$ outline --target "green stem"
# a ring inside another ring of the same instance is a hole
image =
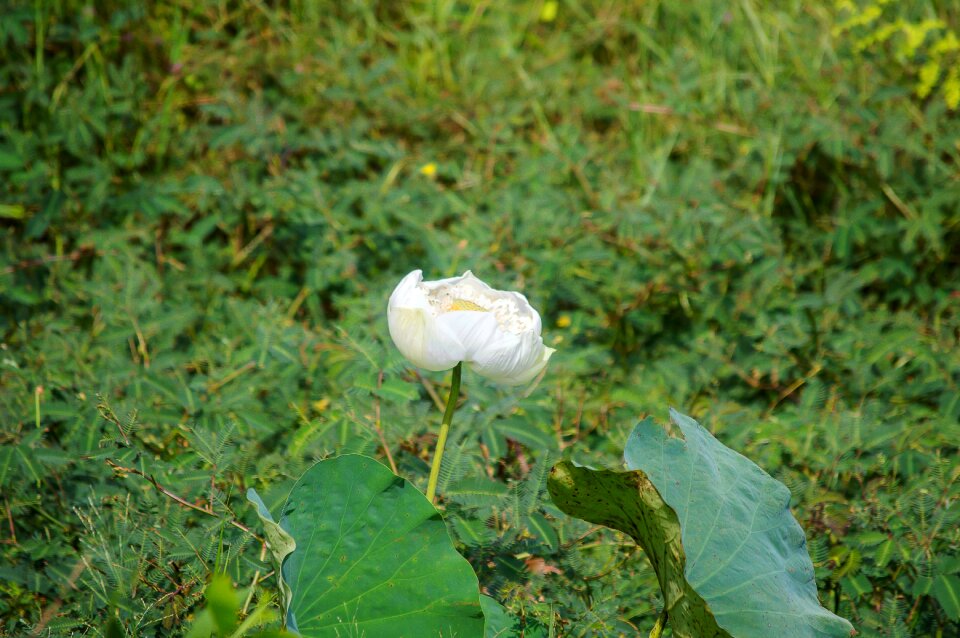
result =
[[[45,24],[41,0],[35,0],[35,16],[34,20],[35,28],[35,58],[36,72],[38,76],[37,82],[43,85],[44,81],[43,75],[44,65],[44,32]]]
[[[436,490],[443,453],[450,426],[459,396],[459,391],[461,379],[462,361],[454,367],[450,391],[445,409],[437,443],[431,466],[426,495],[431,504],[435,502]]]
[[[43,391],[42,386],[37,386],[35,389],[35,420],[36,428],[39,430],[41,426],[41,421],[40,398]]]
[[[662,634],[666,624],[667,618],[667,611],[665,607],[658,617],[653,628],[649,634],[649,638],[660,638]]]

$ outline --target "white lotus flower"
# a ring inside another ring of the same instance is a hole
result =
[[[516,292],[495,290],[468,271],[461,276],[434,281],[423,281],[422,270],[415,270],[403,278],[391,295],[388,305],[388,320],[391,337],[402,354],[416,366],[433,371],[447,370],[462,361],[479,374],[497,383],[508,385],[519,385],[531,381],[543,370],[554,350],[544,346],[541,334],[541,318],[523,295]]]

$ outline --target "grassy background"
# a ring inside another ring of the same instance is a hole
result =
[[[957,444],[960,439],[960,122],[939,88],[921,100],[914,90],[926,53],[899,51],[906,32],[868,48],[857,40],[897,21],[945,20],[940,36],[959,23],[957,2],[891,3],[872,22],[837,29],[867,11],[799,2],[559,2],[555,17],[545,2],[215,2],[36,2],[6,4],[0,29],[0,635],[103,635],[109,616],[130,636],[177,636],[189,624],[212,572],[224,572],[257,598],[274,584],[257,541],[228,521],[257,527],[242,494],[250,485],[279,505],[293,479],[316,458],[353,450],[384,458],[379,428],[401,474],[423,485],[439,416],[430,393],[444,393],[447,376],[411,371],[389,342],[384,312],[391,287],[414,267],[434,278],[471,270],[494,286],[522,290],[544,316],[545,342],[559,349],[541,386],[525,399],[465,374],[466,403],[458,412],[441,482],[452,531],[489,592],[517,613],[552,622],[561,636],[617,636],[649,630],[660,602],[651,569],[629,542],[559,514],[543,495],[544,472],[565,448],[583,462],[613,466],[637,417],[678,407],[789,486],[815,562],[822,599],[867,636],[957,636],[960,581]]]

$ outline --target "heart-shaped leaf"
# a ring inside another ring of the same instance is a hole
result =
[[[412,485],[373,459],[358,455],[345,455],[319,462],[305,472],[293,488],[282,511],[278,527],[295,542],[296,548],[282,559],[281,579],[289,589],[291,598],[287,610],[287,627],[306,638],[385,637],[394,638],[432,636],[478,638],[484,634],[484,617],[480,606],[478,580],[469,563],[456,551],[438,510]],[[262,519],[266,508],[259,507]]]
[[[624,452],[629,472],[594,471],[562,461],[554,469],[547,485],[556,504],[566,513],[627,532],[641,545],[656,571],[674,634],[679,637],[801,638],[844,637],[855,634],[850,623],[823,608],[818,601],[812,564],[807,552],[805,534],[789,511],[789,490],[746,458],[721,444],[694,420],[671,410],[671,419],[679,428],[683,438],[673,437],[649,418],[635,427]]]

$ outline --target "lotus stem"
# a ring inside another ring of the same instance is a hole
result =
[[[462,361],[453,368],[453,375],[450,389],[431,466],[426,495],[432,504],[436,502],[436,490],[443,453],[453,416],[459,396],[462,368]]]

